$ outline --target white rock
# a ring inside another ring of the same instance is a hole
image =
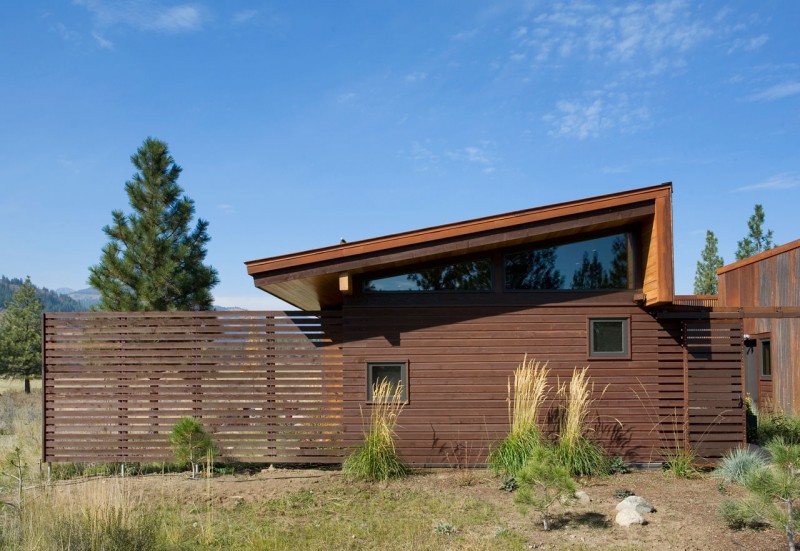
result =
[[[635,524],[639,525],[643,525],[647,523],[646,519],[640,513],[633,509],[627,509],[627,508],[619,511],[616,516],[615,520],[616,524],[624,527],[628,527]]]
[[[639,513],[644,513],[655,512],[656,510],[647,500],[639,496],[629,496],[622,501],[616,506],[616,510],[621,511],[627,509],[634,510]]]
[[[575,491],[575,497],[578,503],[582,505],[588,505],[592,500],[586,492],[582,490]]]

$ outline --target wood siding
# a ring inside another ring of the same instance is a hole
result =
[[[800,244],[799,240],[722,268],[719,272],[719,307],[800,307]],[[772,399],[779,408],[795,414],[800,414],[800,319],[797,315],[780,318],[752,315],[744,318],[744,332],[748,334],[768,334],[772,344],[772,384],[762,386],[764,398],[772,391]]]
[[[292,312],[162,312],[154,313],[112,313],[44,314],[44,357],[43,382],[44,418],[43,460],[48,461],[84,461],[145,462],[169,460],[173,457],[167,439],[173,425],[181,416],[197,416],[213,434],[223,461],[324,463],[341,461],[342,373],[341,316],[337,313]]]
[[[707,365],[688,364],[691,380],[685,385],[685,363],[681,321],[658,322],[649,312],[634,305],[631,292],[626,299],[600,303],[573,293],[573,300],[547,303],[543,294],[531,294],[526,307],[524,295],[517,295],[515,307],[505,304],[476,306],[450,295],[446,304],[400,303],[377,297],[369,303],[355,299],[346,304],[343,313],[344,327],[345,443],[355,445],[362,436],[362,418],[368,418],[366,367],[369,361],[402,360],[408,362],[408,402],[397,427],[399,450],[408,462],[425,465],[460,465],[484,462],[490,446],[508,432],[507,384],[524,356],[548,362],[552,372],[551,386],[568,381],[575,367],[588,366],[597,399],[591,419],[593,434],[612,454],[622,456],[628,461],[645,463],[662,461],[664,451],[683,444],[685,415],[697,416],[691,423],[692,444],[702,447],[714,443],[700,455],[711,457],[743,440],[743,420],[720,425],[719,411],[685,409],[687,388],[695,403],[707,399]],[[630,318],[631,355],[629,359],[588,359],[587,319],[606,316]],[[741,392],[741,361],[733,378],[722,379],[716,398],[728,405],[736,403]],[[698,438],[701,433],[709,434],[707,439]]]

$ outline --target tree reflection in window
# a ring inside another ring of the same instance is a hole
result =
[[[625,233],[578,242],[509,254],[505,256],[505,288],[517,290],[541,290],[564,289],[586,290],[593,289],[628,289],[628,239]]]
[[[556,256],[556,247],[541,249],[506,255],[505,260],[505,271],[506,281],[505,285],[507,289],[558,289],[563,287],[564,277],[555,266]]]
[[[370,292],[429,291],[492,291],[492,274],[491,263],[488,258],[451,264],[431,267],[387,277],[369,280],[365,283],[364,290]]]

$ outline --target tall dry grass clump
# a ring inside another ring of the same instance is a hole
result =
[[[159,517],[140,495],[134,493],[125,481],[118,479],[105,480],[43,489],[33,498],[29,500],[16,521],[16,526],[12,525],[10,517],[6,517],[1,548],[13,551],[42,551],[76,549],[91,551],[111,550],[122,551],[144,551],[158,547],[162,530],[162,523]]]
[[[400,414],[404,408],[402,383],[394,384],[384,379],[373,386],[373,402],[370,415],[369,427],[365,433],[364,442],[349,455],[343,465],[343,471],[346,475],[359,480],[380,481],[405,476],[410,470],[401,460],[397,452],[395,444],[396,435],[395,430]]]
[[[487,462],[492,472],[515,476],[531,456],[541,441],[541,432],[538,425],[538,414],[544,403],[549,387],[547,380],[549,372],[546,361],[544,364],[533,359],[527,360],[527,354],[514,372],[513,385],[510,377],[507,386],[507,396],[510,430],[509,434],[490,452]]]
[[[588,374],[588,365],[582,369],[575,368],[568,384],[559,384],[558,393],[564,401],[564,410],[560,428],[558,444],[556,450],[560,461],[569,471],[574,476],[591,476],[609,474],[609,458],[601,446],[589,439],[587,434],[590,430],[587,423],[590,410],[593,403],[594,383],[590,382]],[[605,393],[605,388],[601,394]]]

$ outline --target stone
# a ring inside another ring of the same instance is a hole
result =
[[[633,510],[639,513],[645,513],[656,512],[656,509],[645,499],[642,496],[630,496],[621,501],[616,507],[617,512],[627,509]]]
[[[575,497],[577,501],[581,505],[588,505],[592,500],[586,492],[582,490],[575,491]]]
[[[642,514],[633,509],[626,508],[619,511],[616,516],[615,520],[616,524],[624,527],[628,527],[632,525],[643,525],[648,524],[646,520],[642,515]]]

